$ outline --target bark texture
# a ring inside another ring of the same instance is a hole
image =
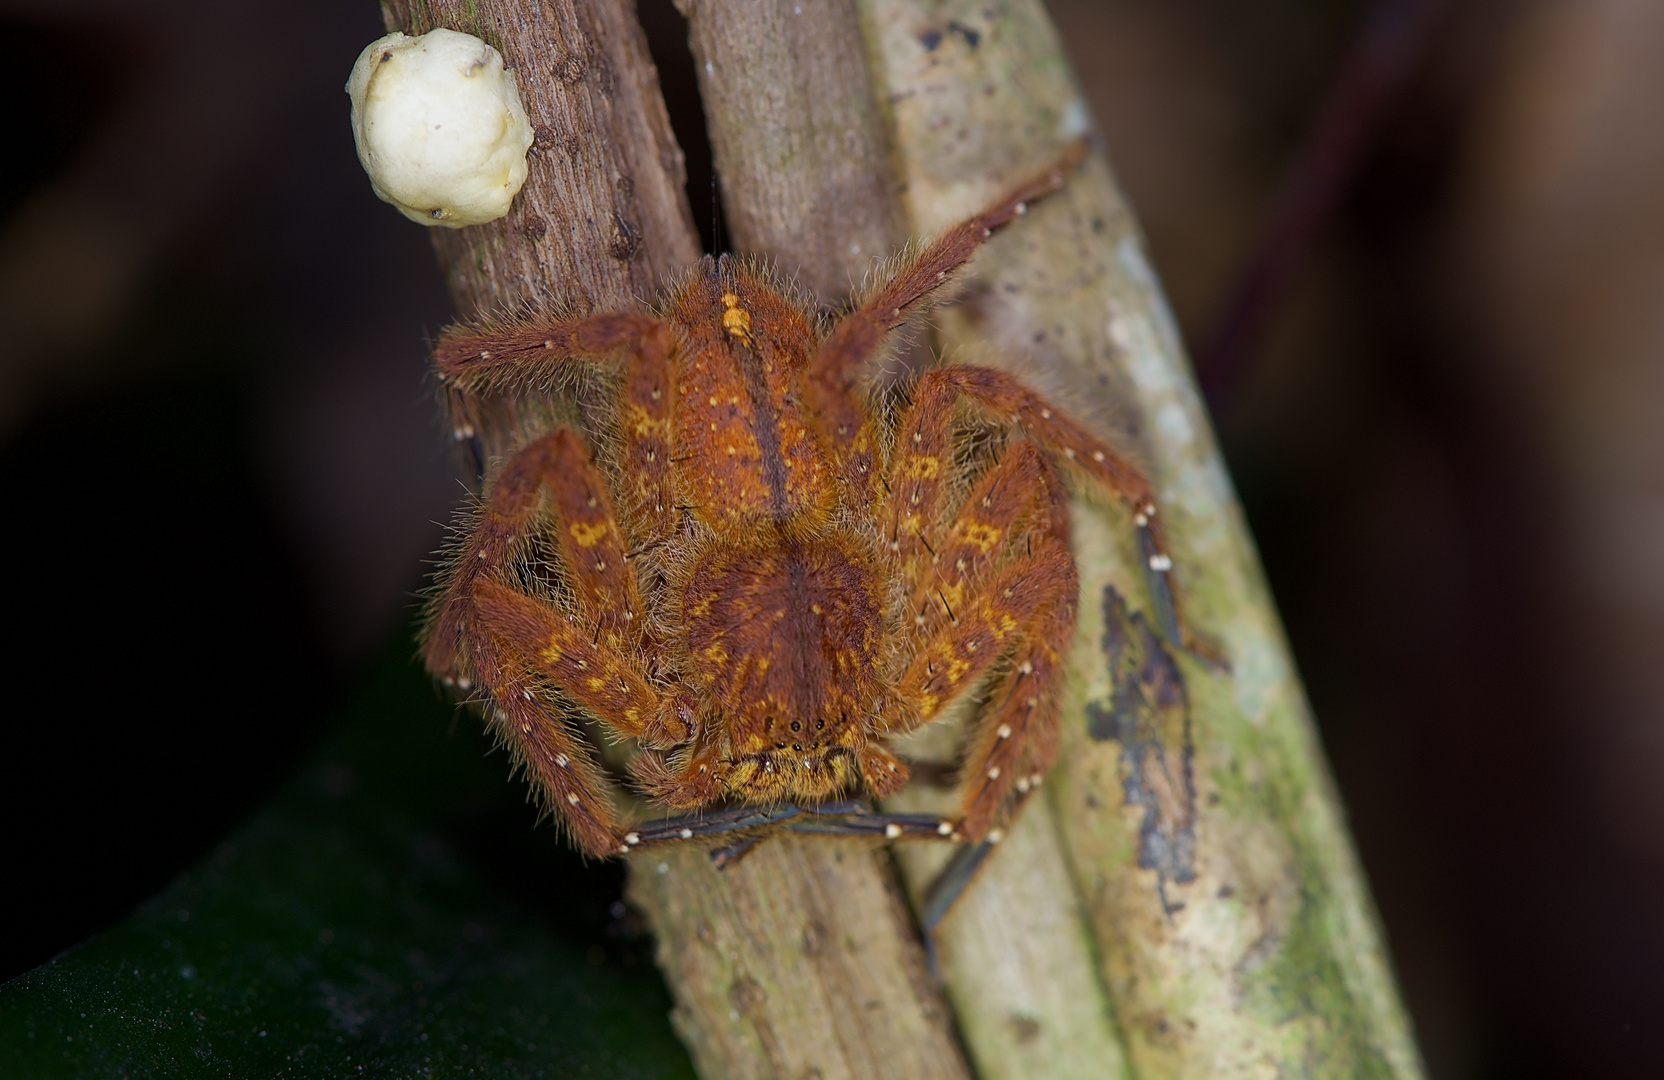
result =
[[[908,235],[893,185],[881,112],[870,78],[853,0],[793,0],[763,4],[754,0],[676,0],[686,16],[734,250],[763,256],[826,302],[841,301],[871,268],[874,259],[890,254]]]

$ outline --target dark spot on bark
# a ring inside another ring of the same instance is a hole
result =
[[[1013,1013],[1010,1020],[1017,1042],[1021,1045],[1027,1045],[1033,1043],[1039,1036],[1041,1032],[1041,1025],[1038,1020],[1025,1014]]]
[[[933,52],[942,42],[944,35],[940,30],[930,29],[918,35],[918,39],[927,52]]]
[[[959,34],[969,47],[974,50],[980,45],[980,33],[953,19],[947,25],[947,31]]]
[[[612,98],[616,88],[616,77],[610,65],[604,55],[596,55],[594,62],[594,67],[596,75],[596,87],[604,97]]]
[[[742,974],[731,984],[729,992],[730,1001],[737,1011],[743,1014],[747,1014],[766,1001],[766,993],[761,985],[755,980]]]
[[[1088,735],[1095,740],[1119,742],[1125,802],[1144,809],[1140,830],[1138,866],[1157,871],[1157,890],[1169,915],[1183,907],[1168,901],[1167,885],[1194,881],[1196,798],[1194,783],[1194,742],[1187,695],[1178,666],[1142,613],[1130,613],[1124,600],[1112,586],[1105,586],[1103,594],[1104,633],[1101,644],[1108,666],[1112,690],[1108,702],[1094,701],[1087,705]]]
[[[635,191],[635,185],[632,177],[628,175],[620,175],[615,182],[615,188],[621,198],[628,199],[633,198]]]
[[[559,145],[568,158],[575,161],[580,157],[583,147],[582,141],[575,135],[569,135],[559,140]]]
[[[556,62],[553,68],[554,77],[558,80],[569,85],[578,82],[583,78],[588,66],[588,60],[583,54],[569,53]]]
[[[812,919],[806,923],[801,936],[801,946],[804,953],[810,956],[816,956],[823,952],[829,935],[827,929],[817,920]]]
[[[1217,898],[1222,899],[1229,899],[1235,895],[1234,887],[1228,884],[1219,887],[1216,894]]]
[[[530,150],[535,151],[545,151],[557,146],[560,142],[559,137],[554,128],[546,124],[535,124],[533,130],[534,137]]]
[[[520,233],[527,238],[534,241],[542,238],[548,232],[548,225],[542,217],[531,217],[520,224],[519,229]]]
[[[640,251],[642,244],[641,233],[635,225],[616,211],[612,214],[614,230],[608,245],[609,254],[620,261],[627,262],[633,259]]]

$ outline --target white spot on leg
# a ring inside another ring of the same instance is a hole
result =
[[[1172,567],[1172,562],[1170,557],[1164,554],[1156,554],[1149,557],[1149,565],[1151,570],[1160,573],[1164,573],[1170,571]]]
[[[1001,771],[1000,767],[996,765],[988,769],[986,775],[988,779],[996,779],[1001,775]]]
[[[630,832],[625,837],[625,843],[628,845],[635,845],[640,843],[640,837],[638,832]]]
[[[997,731],[998,738],[1002,740],[1009,738],[1012,734],[1012,730],[1009,724],[1001,724]]]
[[[562,768],[567,768],[569,765],[569,758],[563,753],[556,756],[555,763]]]
[[[943,821],[938,824],[937,831],[940,836],[947,836],[952,834],[953,830],[952,824],[947,821]]]
[[[1001,842],[1004,838],[1004,830],[997,828],[989,832],[986,839],[989,844],[995,845]]]
[[[1033,673],[1033,667],[1031,662],[1024,660],[1019,666],[1019,671],[1021,675],[1029,675]]]
[[[682,839],[691,839],[694,834],[691,828],[684,827],[680,830],[679,835]]]
[[[885,834],[888,838],[893,839],[899,838],[902,834],[902,829],[900,825],[895,823],[886,824]]]
[[[579,796],[574,793],[566,795],[568,803],[575,806],[579,804]]]

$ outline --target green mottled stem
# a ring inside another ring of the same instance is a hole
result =
[[[1121,508],[1076,504],[1075,539],[1083,590],[1060,760],[1043,792],[1087,922],[1133,1074],[1141,1078],[1277,1076],[1418,1077],[1422,1068],[1387,964],[1378,926],[1261,571],[1130,210],[1100,156],[1074,177],[1068,189],[989,245],[961,304],[939,314],[942,346],[1017,369],[1145,462],[1155,486],[1191,628],[1222,648],[1231,670],[1215,670],[1151,634],[1148,594],[1130,520]],[[934,232],[970,214],[1090,125],[1087,110],[1039,0],[990,6],[965,0],[858,0],[891,114],[914,229]]]

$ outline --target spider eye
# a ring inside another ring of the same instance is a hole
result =
[[[825,725],[825,719],[817,719],[816,724],[816,729],[819,730],[824,729]]]
[[[793,720],[790,725],[790,729],[794,732],[800,731],[802,725],[799,721]]]

